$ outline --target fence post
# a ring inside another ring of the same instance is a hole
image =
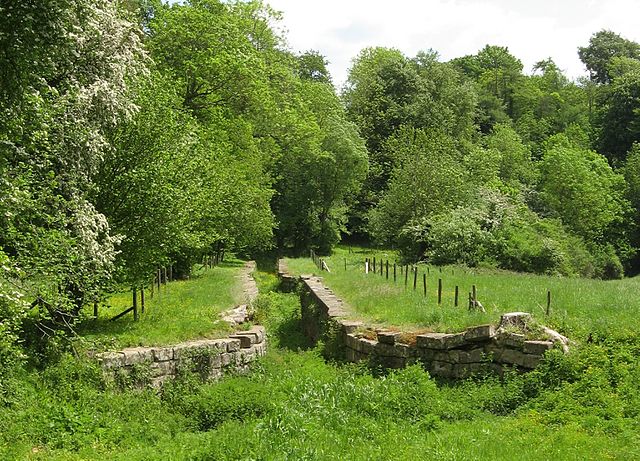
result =
[[[169,281],[173,281],[173,268],[172,264],[170,264],[169,269]]]
[[[98,302],[96,301],[94,301],[93,312],[93,316],[96,320],[98,317]]]
[[[393,279],[395,284],[397,280],[397,273],[396,275],[397,266],[396,268],[397,264],[395,263],[394,262],[393,269]]]
[[[423,293],[426,298],[427,295],[427,280],[426,273],[423,273]]]
[[[417,276],[418,270],[417,272],[417,267],[414,267],[413,270],[414,270],[414,274],[413,287],[414,291],[416,290],[417,286]]]
[[[160,294],[161,278],[161,270],[159,267],[157,270],[157,282],[158,294]]]
[[[438,280],[438,305],[441,305],[442,299],[442,280],[440,277]]]
[[[167,282],[167,271],[166,267],[163,267],[163,282],[166,286]]]
[[[547,290],[547,302],[546,315],[548,316],[550,315],[551,297],[551,291],[549,290]]]
[[[139,319],[137,304],[137,291],[136,287],[133,287],[132,294],[133,304],[132,308],[133,306],[134,321],[138,321]]]
[[[456,284],[455,288],[454,303],[454,307],[458,307],[459,299],[459,288]]]
[[[385,270],[386,276],[387,281],[389,278],[389,263],[387,259],[386,261],[386,265],[385,263],[386,268]]]
[[[405,265],[405,273],[404,271],[405,279],[405,289],[407,288],[408,284],[408,265]]]
[[[144,313],[145,311],[145,298],[144,285],[141,285],[140,290],[141,308],[141,313]]]
[[[375,275],[376,272],[376,259],[374,255],[373,260],[373,271]]]

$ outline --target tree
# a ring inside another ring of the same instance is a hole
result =
[[[581,60],[585,65],[590,74],[591,80],[601,84],[606,84],[611,82],[610,68],[613,58],[618,57],[625,57],[635,59],[640,59],[640,44],[624,38],[610,30],[602,30],[592,35],[587,46],[578,48],[578,54]]]
[[[130,81],[146,73],[145,56],[137,27],[123,16],[114,2],[77,0],[49,1],[39,2],[11,2],[3,4],[0,26],[0,111],[2,115],[0,125],[0,175],[3,181],[0,226],[0,247],[23,272],[23,289],[32,298],[39,295],[58,311],[77,313],[84,302],[95,300],[109,281],[118,240],[110,231],[108,223],[87,198],[94,177],[109,146],[107,133],[136,112],[128,87]]]

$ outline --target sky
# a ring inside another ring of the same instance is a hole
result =
[[[640,42],[640,0],[398,0],[394,1],[366,0],[264,0],[275,9],[283,13],[283,23],[290,48],[295,51],[317,50],[327,58],[334,82],[340,88],[345,81],[352,60],[364,47],[381,46],[396,48],[412,58],[420,50],[432,49],[438,52],[444,61],[457,57],[475,53],[488,44],[508,47],[510,52],[524,63],[524,72],[529,73],[536,62],[551,57],[567,76],[574,79],[587,73],[577,54],[577,47],[587,45],[592,34],[603,29],[610,29],[628,39]]]

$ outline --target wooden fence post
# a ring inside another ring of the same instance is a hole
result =
[[[140,290],[141,309],[141,313],[144,313],[145,311],[145,298],[144,285],[141,285]]]
[[[161,278],[161,270],[159,267],[157,270],[157,282],[158,294],[160,294]]]
[[[454,303],[454,307],[458,307],[459,301],[459,288],[456,284],[455,288]]]
[[[416,290],[417,286],[417,274],[418,272],[417,267],[414,267],[414,274],[413,287],[414,291]]]
[[[396,274],[397,268],[397,263],[394,263],[393,268],[393,279],[395,284],[397,280],[397,272]]]
[[[551,297],[551,291],[549,290],[547,290],[547,302],[546,315],[548,316],[550,315]]]
[[[137,291],[136,287],[133,287],[132,294],[133,304],[132,308],[133,306],[134,321],[138,321],[139,319],[138,311],[137,306]]]
[[[442,280],[440,277],[438,280],[438,305],[441,305],[442,299]]]
[[[405,279],[405,289],[407,288],[408,284],[408,265],[405,265],[405,273],[404,271]]]
[[[96,301],[94,301],[93,310],[93,316],[96,320],[98,317],[98,302]]]
[[[385,263],[386,268],[385,273],[386,273],[386,277],[387,281],[389,278],[389,263],[387,259],[386,261],[386,265]]]
[[[426,298],[427,294],[427,280],[426,273],[423,273],[423,294]]]

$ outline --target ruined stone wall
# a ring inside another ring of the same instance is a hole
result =
[[[167,380],[172,379],[183,371],[199,373],[204,380],[217,380],[227,373],[231,372],[235,373],[247,371],[250,364],[265,353],[267,345],[265,329],[261,326],[254,326],[247,330],[240,330],[224,339],[200,339],[174,345],[165,346],[128,348],[115,352],[99,353],[96,357],[108,377],[141,386],[149,385],[158,388]],[[252,274],[256,266],[255,261],[247,261],[237,277],[241,283],[244,303],[221,314],[222,319],[228,322],[234,329],[252,319],[253,312],[252,305],[258,295],[258,288]]]
[[[373,365],[379,365],[389,368],[401,368],[414,363],[420,363],[434,376],[449,378],[463,378],[477,373],[494,372],[501,374],[505,367],[516,367],[522,370],[531,370],[537,366],[545,353],[555,345],[552,340],[527,340],[524,333],[514,333],[517,329],[512,327],[524,325],[532,320],[530,314],[524,313],[504,314],[500,325],[482,325],[468,328],[460,333],[428,333],[413,335],[401,332],[367,329],[363,322],[347,320],[348,310],[343,302],[330,289],[323,285],[321,277],[301,276],[299,280],[302,310],[302,321],[305,334],[314,341],[322,339],[326,342],[333,342],[333,355],[350,362],[366,361]],[[279,275],[288,285],[292,284],[292,278],[284,264],[279,264]]]
[[[266,353],[266,337],[264,327],[255,326],[248,330],[237,332],[224,339],[203,339],[167,346],[127,348],[116,352],[97,353],[96,357],[107,375],[114,379],[126,380],[130,379],[138,385],[150,385],[158,388],[167,380],[172,379],[182,371],[199,372],[204,380],[217,380],[230,371],[234,373],[247,371],[249,365],[259,357]]]

